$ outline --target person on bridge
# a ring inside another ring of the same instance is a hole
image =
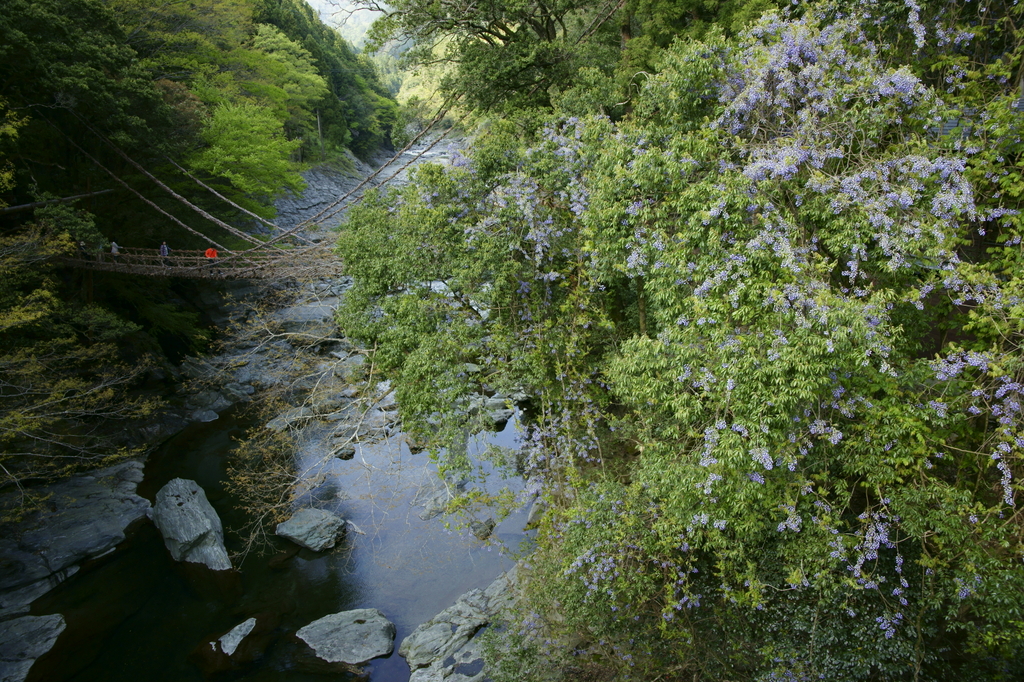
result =
[[[119,250],[120,248],[116,241],[111,241],[111,247],[110,254],[111,252],[113,262],[116,263],[119,261]]]
[[[79,240],[77,247],[77,253],[79,258],[83,260],[89,260],[88,251],[84,240]]]
[[[159,248],[159,254],[162,260],[162,263],[165,267],[170,265],[168,258],[170,253],[170,250],[165,240]]]
[[[217,250],[211,245],[205,252],[205,255],[211,265],[215,267],[217,266],[217,262],[218,254]]]

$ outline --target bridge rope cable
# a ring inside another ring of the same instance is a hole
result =
[[[325,216],[324,214],[343,201],[364,186],[368,180],[383,171],[396,159],[446,115],[452,106],[461,98],[463,92],[453,96],[444,104],[430,124],[405,147],[394,155],[391,159],[366,180],[305,223],[318,219],[328,220],[352,204],[339,207]],[[470,116],[472,112],[467,111],[452,125],[415,156],[382,181],[380,184],[385,184],[392,180],[436,145]],[[601,25],[625,4],[626,0],[620,0],[596,25],[592,24],[588,33]],[[526,96],[531,96],[539,89],[543,81],[534,84]],[[323,244],[316,244],[311,249],[323,248]],[[577,43],[587,36],[583,34],[577,39]],[[364,194],[356,197],[355,201],[361,200]]]
[[[324,243],[314,244],[300,250],[284,250],[276,244],[290,235],[310,245],[310,240],[298,232],[303,228],[329,220],[365,196],[361,194],[348,204],[343,203],[375,179],[439,123],[462,97],[463,92],[451,95],[443,102],[430,122],[388,161],[318,213],[287,230],[237,204],[207,185],[169,158],[164,158],[186,176],[224,202],[266,225],[282,232],[268,240],[261,240],[223,221],[197,206],[158,179],[106,137],[96,130],[76,112],[72,112],[84,126],[109,146],[121,157],[172,197],[204,218],[237,237],[254,245],[253,248],[235,252],[228,249],[205,234],[189,226],[151,201],[106,167],[50,121],[44,117],[47,123],[65,137],[69,142],[98,167],[152,208],[179,226],[229,254],[221,262],[247,258],[259,251],[273,248],[275,254],[293,260],[300,254],[324,249]],[[468,111],[450,127],[379,184],[391,181],[433,148],[469,116]],[[574,40],[577,44],[591,35],[625,4],[626,0],[612,0],[610,11],[603,15],[599,14],[583,33]],[[266,260],[253,264],[252,268],[262,268],[276,261]],[[531,95],[541,86],[538,81],[527,95]]]
[[[104,165],[100,161],[90,154],[62,130],[44,117],[43,118],[47,123],[61,134],[86,157],[118,183],[156,211],[187,231],[201,238],[208,243],[230,255],[223,257],[218,256],[217,263],[230,265],[233,261],[246,262],[258,248],[240,252],[233,252],[217,242],[207,235],[191,227],[153,202]],[[297,252],[280,250],[278,260],[283,260],[283,256],[294,257]],[[268,262],[252,263],[249,267],[254,270],[260,269],[272,263]],[[204,263],[183,267],[187,270],[195,270],[208,265]],[[91,268],[97,268],[99,264],[91,261],[81,261]]]
[[[385,184],[396,177],[439,143],[461,123],[470,114],[466,113],[454,125],[450,127],[442,133],[425,148],[419,153],[396,170],[392,174],[381,181],[381,185]],[[339,207],[329,214],[323,217],[322,220],[328,220],[332,218],[343,210],[351,206],[351,203]],[[354,202],[362,199],[365,193],[354,198]],[[387,165],[391,164],[390,160]],[[382,166],[382,169],[387,166]]]
[[[301,254],[310,251],[323,251],[323,246],[315,244],[305,249],[297,250],[283,250],[276,247],[276,243],[292,235],[297,235],[299,230],[312,224],[319,224],[322,220],[324,213],[337,206],[380,174],[389,165],[401,156],[404,152],[409,150],[415,143],[434,127],[437,123],[441,121],[448,112],[452,105],[461,98],[461,94],[452,96],[441,105],[431,122],[404,147],[393,155],[390,160],[368,176],[354,188],[333,202],[319,213],[308,219],[301,222],[266,241],[260,240],[256,240],[251,238],[248,240],[256,245],[252,248],[241,251],[233,252],[226,258],[243,258],[252,255],[256,252],[272,247],[283,256],[287,256],[292,259]],[[452,127],[439,138],[426,148],[418,153],[408,162],[401,168],[389,177],[388,181],[394,177],[406,167],[420,158],[435,145],[438,141],[451,132]],[[115,145],[104,137],[93,130],[94,134],[98,135],[118,151],[119,154],[148,176],[153,177],[143,169]],[[152,179],[173,197],[178,200],[191,206],[189,202],[162,183],[154,178]],[[272,264],[271,262],[266,262],[255,265],[255,267],[265,267]],[[200,234],[186,226],[185,227],[191,232],[195,234]],[[334,211],[331,216],[335,215],[342,209],[338,209],[338,211]],[[175,219],[175,222],[183,226],[184,224]],[[146,201],[151,205],[155,207],[154,203]],[[164,215],[170,215],[165,212],[161,210]],[[228,251],[225,247],[219,247],[224,250]],[[459,122],[466,117],[463,115]],[[201,211],[197,206],[193,208]],[[231,202],[222,197],[225,201]]]
[[[235,236],[254,244],[263,244],[264,242],[228,224],[192,203],[150,173],[140,164],[133,159],[119,147],[112,142],[105,136],[96,130],[86,121],[75,112],[76,119],[77,117],[86,128],[104,142],[126,161],[175,199],[209,221],[219,226]]]
[[[282,232],[268,240],[260,240],[230,225],[190,202],[154,176],[111,141],[96,130],[76,113],[74,115],[95,135],[114,150],[120,156],[174,199],[216,225],[254,245],[251,249],[232,251],[205,234],[191,227],[153,202],[104,165],[57,126],[44,117],[47,123],[66,139],[86,157],[118,183],[145,203],[180,227],[228,254],[218,261],[225,263],[237,259],[246,260],[258,252],[273,247],[277,259],[252,263],[252,268],[257,269],[280,262],[286,257],[292,261],[303,253],[324,250],[324,244],[315,244],[299,250],[285,250],[276,246],[277,242],[293,235],[309,243],[298,231],[310,225],[317,224],[336,215],[354,202],[338,207],[346,200],[376,178],[438,124],[461,97],[462,93],[451,95],[438,109],[431,121],[401,149],[384,164],[361,181],[357,186],[334,201],[315,215]],[[468,112],[425,148],[417,153],[382,182],[389,182],[428,152],[469,116]],[[200,181],[170,159],[166,159],[191,179],[230,205],[277,229],[283,229],[279,226],[239,206]],[[363,195],[359,195],[354,201],[360,201]]]
[[[296,229],[325,220],[325,214],[331,211],[382,173],[389,165],[397,160],[446,116],[450,110],[462,97],[461,93],[452,95],[442,103],[435,115],[426,127],[415,136],[400,150],[395,153],[388,162],[384,164],[368,176],[354,188],[340,197],[315,215],[301,222],[292,229]],[[436,144],[436,141],[425,149],[414,156],[411,162],[419,159]],[[339,211],[334,211],[331,216],[336,215]],[[387,179],[392,179],[394,175]]]
[[[448,112],[451,106],[461,98],[461,93],[452,96],[442,104],[432,121],[404,147],[393,155],[390,160],[361,181],[357,186],[337,199],[328,206],[312,217],[302,221],[284,232],[264,242],[259,246],[239,253],[239,255],[246,255],[284,239],[305,227],[322,222],[324,214],[336,207],[375,178],[437,124],[441,121]],[[293,256],[308,252],[324,251],[329,242],[311,245],[305,249],[285,252]],[[419,152],[394,174],[387,179],[391,179],[409,165],[419,159],[436,144],[436,140],[430,146]],[[456,126],[453,126],[441,136],[442,138]],[[341,207],[347,208],[350,204]],[[465,115],[459,121],[464,119]]]
[[[278,231],[283,231],[286,229],[239,205],[221,194],[194,176],[170,158],[165,156],[164,158],[183,174],[208,191],[218,198],[236,209],[257,220],[261,223]],[[303,235],[297,233],[295,236],[299,239],[309,244],[310,240]]]
[[[91,160],[94,164],[109,175],[116,182],[121,185],[145,203],[167,218],[187,231],[205,240],[214,246],[222,250],[228,250],[208,236],[189,226],[163,209],[132,187],[90,154],[59,128],[43,116],[42,118],[52,127],[65,138],[86,157]]]

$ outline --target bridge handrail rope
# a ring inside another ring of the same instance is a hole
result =
[[[203,249],[193,250],[174,249],[169,256],[161,256],[158,249],[131,247],[119,247],[119,254],[113,254],[108,251],[93,252],[78,255],[71,259],[85,263],[109,263],[131,265],[162,265],[166,263],[178,267],[197,267],[201,266],[226,267],[249,267],[253,265],[276,261],[282,259],[278,254],[262,253],[253,254],[243,258],[238,254],[232,254],[228,257],[208,258]]]
[[[161,256],[158,249],[121,247],[118,254],[103,252],[88,254],[79,253],[77,258],[66,256],[61,261],[80,267],[128,272],[146,270],[144,274],[179,273],[186,271],[201,276],[225,276],[244,272],[253,274],[268,265],[289,262],[294,268],[303,254],[326,250],[332,246],[329,240],[310,244],[310,239],[299,233],[301,229],[328,220],[364,196],[365,191],[347,204],[343,203],[377,178],[442,120],[461,98],[463,94],[453,94],[441,104],[432,120],[399,151],[354,187],[316,214],[287,230],[235,203],[198,179],[170,158],[165,159],[187,177],[235,209],[280,232],[269,239],[262,240],[217,218],[194,204],[159,180],[75,112],[76,117],[94,134],[126,161],[173,198],[209,221],[255,246],[242,251],[231,251],[205,234],[189,226],[151,201],[88,153],[74,140],[44,116],[44,120],[98,167],[152,208],[179,226],[220,250],[224,255],[215,259],[207,258],[203,250],[185,251],[176,249],[171,256]],[[469,116],[467,111],[450,127],[377,185],[389,182],[426,154]],[[575,42],[579,42],[593,32],[625,4],[625,0],[610,0],[611,11],[604,15],[599,15]],[[291,235],[309,245],[296,249],[283,249],[276,244]],[[535,83],[527,96],[533,95],[543,81]]]
[[[383,180],[379,184],[385,184],[396,177],[413,163],[439,143],[469,115],[465,113],[454,125],[450,127],[442,133],[425,148]],[[343,205],[338,207],[330,213],[322,218],[322,220],[328,220],[336,215],[347,207],[347,205]],[[358,195],[360,196],[355,197],[355,201],[361,200],[363,194]],[[378,170],[382,170],[392,162],[390,161],[385,165]],[[359,189],[357,187],[349,193],[346,197]]]
[[[350,191],[343,195],[312,217],[299,223],[293,230],[320,221],[327,212],[332,210],[377,177],[392,163],[408,150],[448,114],[449,110],[458,102],[462,95],[457,94],[451,96],[441,105],[433,118],[427,126],[415,136],[400,150],[395,153],[388,162],[377,169]],[[416,155],[414,160],[419,158],[436,144],[437,140]],[[445,136],[452,129],[450,128],[441,137]],[[335,215],[337,210],[330,214]]]
[[[238,210],[255,219],[265,225],[279,231],[284,231],[284,229],[275,223],[239,205],[221,194],[194,176],[170,158],[165,156],[166,160],[186,176],[221,200]],[[309,244],[310,242],[306,237],[297,233],[294,235],[299,239]]]
[[[230,264],[234,259],[261,251],[259,247],[240,252],[233,252],[203,233],[189,226],[151,201],[105,166],[56,126],[47,120],[48,124],[62,134],[69,142],[98,167],[110,175],[113,179],[155,210],[169,219],[187,231],[201,238],[225,254],[217,260],[222,264]],[[65,259],[65,263],[73,261],[88,268],[88,260],[76,259]],[[277,250],[283,255],[294,256],[294,251]],[[263,267],[266,263],[254,267]],[[108,141],[106,142],[112,146],[114,145]]]
[[[389,161],[370,174],[355,187],[337,199],[317,214],[297,224],[291,228],[263,243],[267,245],[274,244],[303,228],[321,222],[325,213],[336,207],[373,180],[439,122],[443,119],[452,105],[462,96],[456,95],[449,98],[441,107],[431,122],[404,147],[393,155]],[[388,178],[390,180],[412,163],[420,158],[452,130],[454,125],[427,147],[417,154]],[[325,250],[324,242],[309,247],[309,251],[321,251]],[[241,253],[248,253],[262,247],[256,247]],[[330,214],[333,216],[347,205]],[[458,122],[464,119],[465,115]]]
[[[132,187],[116,174],[101,163],[94,157],[86,151],[62,130],[44,117],[47,123],[65,137],[69,142],[98,167],[109,175],[119,184],[152,208],[187,231],[205,240],[220,249],[225,250],[223,246],[208,236],[189,226],[154,203]]]

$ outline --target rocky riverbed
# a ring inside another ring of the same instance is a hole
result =
[[[470,525],[450,533],[438,517],[464,481],[440,482],[425,455],[418,455],[402,432],[392,387],[374,374],[366,352],[339,334],[333,314],[351,282],[341,278],[275,283],[267,291],[240,284],[228,298],[210,297],[207,305],[231,333],[219,355],[184,362],[179,375],[192,383],[181,407],[149,425],[140,437],[163,438],[188,422],[215,430],[218,421],[244,404],[273,393],[281,408],[261,420],[262,429],[286,434],[295,445],[297,509],[337,518],[307,542],[282,531],[284,552],[269,562],[246,557],[231,588],[191,574],[187,580],[190,595],[213,587],[230,608],[217,622],[237,621],[194,649],[190,659],[207,673],[241,669],[284,656],[317,675],[317,649],[302,651],[294,637],[316,611],[326,619],[332,599],[266,610],[268,584],[257,588],[244,583],[254,574],[285,570],[296,574],[291,597],[307,591],[309,570],[361,583],[361,595],[334,598],[330,606],[361,606],[389,611],[402,651],[415,652],[408,668],[397,656],[377,660],[362,671],[383,680],[419,679],[482,680],[474,648],[465,649],[480,628],[510,592],[511,580],[498,581],[484,592],[456,598],[476,583],[480,588],[510,563],[487,550],[517,543],[527,518],[524,511],[498,525],[484,507]],[[82,617],[68,627],[61,613],[41,613],[58,607],[61,597],[38,599],[85,566],[96,576],[118,561],[110,555],[133,530],[150,523],[151,501],[137,492],[145,471],[140,462],[128,462],[54,487],[48,508],[5,532],[0,542],[0,680],[25,680],[35,660],[57,643],[57,658],[74,658],[61,633],[79,642]],[[306,196],[282,201],[279,220],[285,227],[314,215],[358,182],[368,169],[354,164],[351,169],[311,171]],[[481,450],[487,442],[514,447],[514,396],[480,396],[469,407],[490,412],[501,432],[471,441],[470,452]],[[422,622],[435,635],[442,620],[460,634],[442,644],[419,628],[413,644],[404,645],[408,635]],[[222,491],[215,491],[210,500],[239,522]],[[49,679],[62,679],[60,664],[43,665]],[[146,473],[151,496],[165,473]],[[218,555],[214,573],[237,573]],[[431,160],[444,162],[444,149],[431,152]],[[187,546],[177,558],[189,563]],[[266,305],[267,294],[275,294],[276,304]],[[322,232],[309,234],[310,239],[327,238]],[[454,617],[465,617],[465,625],[455,625]]]

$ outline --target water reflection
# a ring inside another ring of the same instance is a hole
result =
[[[444,609],[470,588],[484,587],[514,562],[500,552],[497,540],[514,549],[523,537],[524,510],[499,523],[490,542],[481,542],[465,529],[446,530],[443,518],[421,519],[423,494],[438,485],[427,455],[412,454],[397,434],[387,443],[360,447],[351,461],[324,459],[322,434],[310,433],[300,449],[300,465],[309,472],[309,497],[353,522],[363,535],[351,529],[336,549],[321,555],[274,538],[278,555],[247,555],[240,567],[240,592],[210,582],[196,566],[173,563],[153,525],[145,523],[113,554],[96,561],[33,605],[33,614],[63,613],[69,625],[54,648],[33,667],[29,680],[82,682],[203,681],[202,670],[188,659],[193,650],[254,615],[275,626],[261,658],[249,668],[218,678],[299,682],[328,679],[325,673],[304,668],[305,645],[292,636],[297,629],[324,615],[348,609],[373,607],[382,610],[397,627],[396,645],[418,625]],[[246,425],[227,414],[216,422],[192,426],[151,456],[139,493],[152,500],[158,488],[176,475],[199,482],[227,526],[240,527],[244,521],[223,489],[225,457]],[[367,666],[373,682],[408,681],[408,666],[396,653]],[[489,443],[514,448],[517,427],[513,419],[502,432],[470,439],[470,454],[477,454]]]

